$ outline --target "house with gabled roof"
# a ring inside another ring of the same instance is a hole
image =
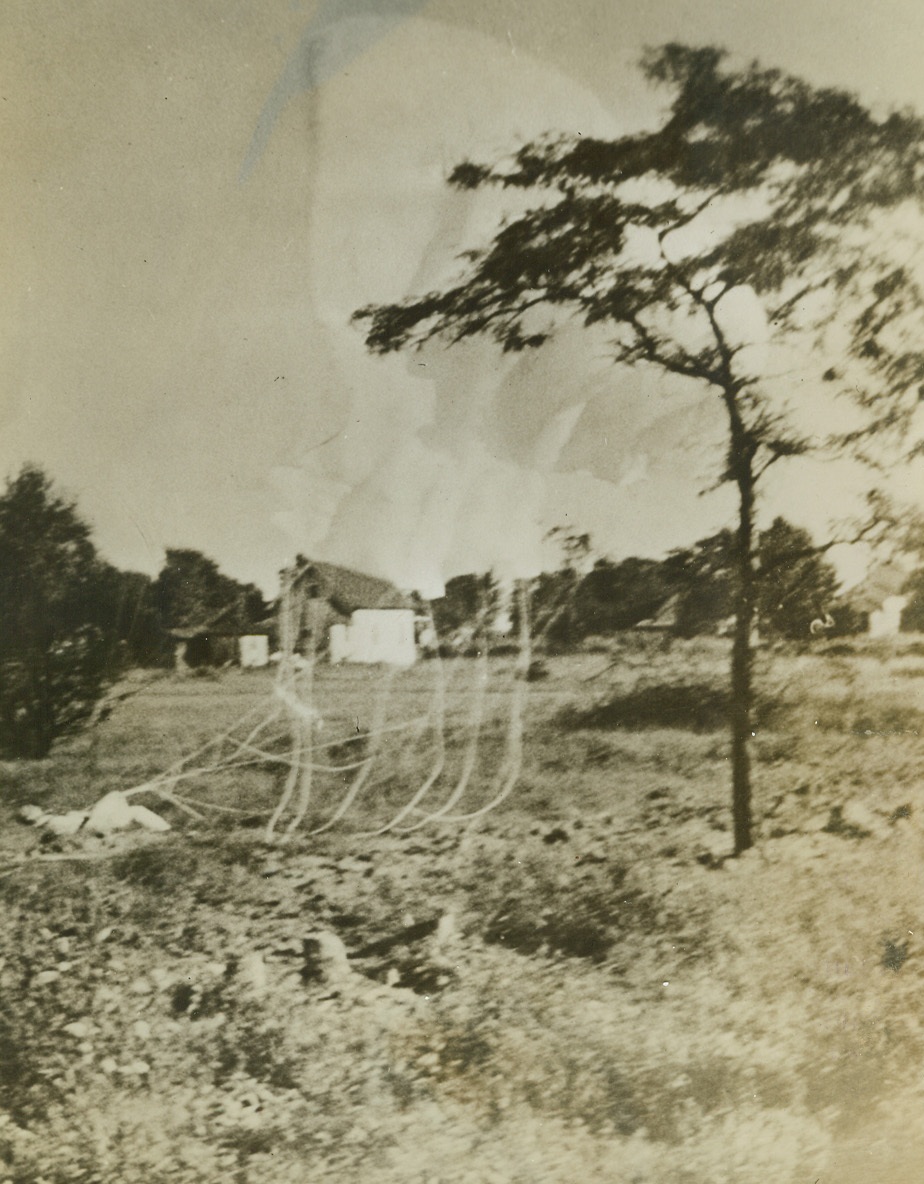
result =
[[[288,574],[294,588],[298,587],[309,600],[322,607],[322,628],[326,629],[330,662],[335,663],[387,664],[401,666],[413,665],[417,656],[415,633],[416,615],[412,598],[387,580],[323,561],[301,560],[296,569]]]

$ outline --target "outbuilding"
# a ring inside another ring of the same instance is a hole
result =
[[[175,667],[179,673],[199,667],[220,667],[238,664],[243,668],[256,668],[266,666],[269,660],[269,628],[259,624],[250,626],[246,634],[242,634],[239,622],[239,605],[236,600],[207,620],[200,623],[176,626],[167,630],[167,634],[174,641]]]
[[[885,562],[871,569],[862,583],[848,594],[849,601],[857,609],[868,614],[869,636],[879,638],[896,636],[900,632],[902,612],[910,598],[903,592],[909,573],[895,562]]]
[[[329,659],[333,663],[384,664],[409,667],[416,661],[415,612],[412,599],[389,581],[334,564],[306,560],[300,563],[292,579],[319,609],[328,642]]]

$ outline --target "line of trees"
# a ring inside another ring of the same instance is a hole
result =
[[[727,528],[660,559],[629,557],[617,561],[606,557],[593,558],[589,536],[561,533],[563,557],[558,570],[543,573],[532,582],[530,600],[533,636],[550,646],[566,649],[594,636],[609,636],[662,615],[669,616],[663,627],[672,635],[685,638],[721,632],[733,618],[736,595],[735,537]],[[834,624],[826,628],[825,636],[853,634],[866,629],[866,616],[841,597],[836,571],[815,546],[809,533],[778,516],[759,536],[755,622],[763,639],[798,641],[810,639],[812,622],[827,615]],[[504,600],[497,582],[489,573],[460,575],[447,581],[444,597],[433,604],[434,618],[440,637],[468,640],[501,618]],[[515,606],[511,606],[511,629],[517,625]],[[923,572],[913,586],[924,588]]]
[[[0,495],[0,756],[36,759],[46,756],[55,741],[86,724],[109,685],[129,667],[162,665],[172,660],[173,643],[167,631],[172,627],[201,625],[232,604],[230,627],[243,631],[246,624],[262,619],[268,611],[259,589],[224,576],[213,562],[194,550],[168,550],[164,567],[155,580],[141,573],[119,570],[98,554],[91,530],[74,503],[57,492],[50,478],[37,466],[25,466]]]

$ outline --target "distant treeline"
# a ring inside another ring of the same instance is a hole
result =
[[[632,557],[616,560],[605,557],[593,558],[590,536],[560,533],[563,556],[560,568],[533,579],[530,592],[531,632],[551,647],[567,648],[590,638],[646,626],[679,637],[723,633],[731,624],[735,594],[734,533],[724,529],[662,559]],[[810,638],[813,621],[822,621],[825,636],[856,634],[868,629],[868,615],[840,594],[837,572],[806,531],[779,517],[760,535],[757,618],[760,634],[768,639],[797,640]],[[466,638],[507,618],[514,634],[518,625],[516,604],[506,605],[498,582],[489,574],[465,574],[447,581],[444,598],[433,603],[434,621],[441,639]],[[903,628],[918,629],[924,622],[924,571],[909,579],[910,600],[903,618]]]
[[[25,466],[0,495],[0,756],[43,757],[56,739],[86,723],[112,681],[128,668],[171,664],[177,645],[198,633],[233,637],[270,629],[273,609],[256,585],[242,583],[222,573],[215,562],[194,549],[169,549],[157,577],[120,570],[98,555],[88,524],[39,467]],[[540,644],[564,650],[590,638],[646,625],[680,637],[722,632],[732,617],[735,594],[734,534],[726,529],[662,559],[593,557],[589,536],[557,531],[563,557],[559,569],[539,575],[529,587],[530,630]],[[778,517],[760,537],[757,621],[763,637],[799,640],[811,636],[813,620],[823,621],[826,636],[864,631],[867,616],[840,596],[836,573],[807,532]],[[442,598],[419,610],[432,613],[439,639],[453,649],[480,648],[480,639],[506,631],[513,642],[519,630],[518,611],[491,574],[466,574],[449,580]],[[903,629],[924,629],[924,568],[909,576]]]

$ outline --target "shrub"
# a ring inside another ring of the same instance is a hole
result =
[[[68,637],[52,642],[44,653],[0,662],[0,755],[38,760],[47,755],[55,740],[77,731],[92,715],[95,706],[108,682],[107,660],[108,648],[99,630],[87,625]]]
[[[704,732],[718,730],[726,725],[729,711],[728,691],[707,683],[644,684],[624,692],[619,692],[604,700],[587,707],[571,705],[563,709],[559,716],[560,725],[569,730],[626,728],[631,729],[656,728],[673,728]]]
[[[74,506],[56,495],[48,478],[39,470],[27,466],[0,496],[0,755],[35,759],[45,757],[56,739],[75,729],[91,715],[107,681],[108,647],[98,621],[101,610],[101,581],[105,566],[99,560],[87,526],[79,517]]]

